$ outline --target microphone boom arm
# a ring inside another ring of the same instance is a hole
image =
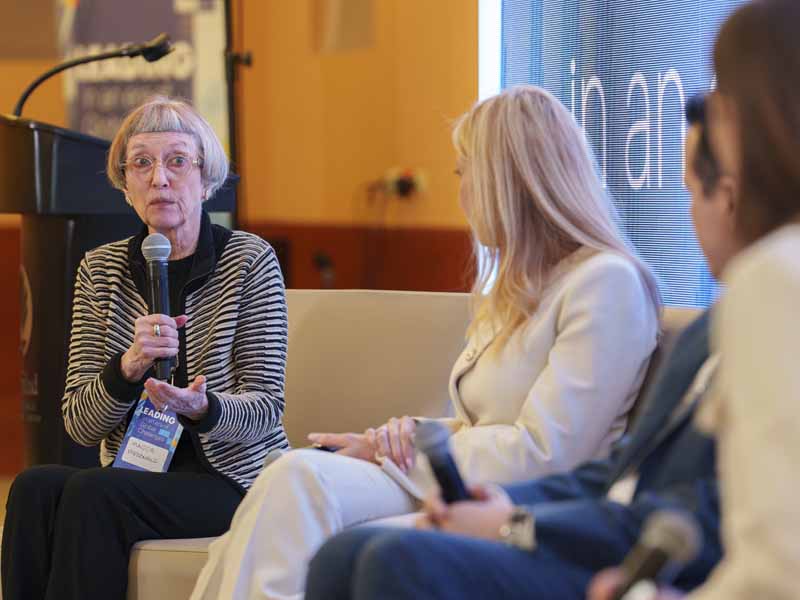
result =
[[[33,81],[24,91],[17,102],[12,113],[15,117],[20,117],[24,105],[30,95],[38,86],[51,77],[65,70],[82,64],[119,57],[128,57],[133,58],[146,53],[145,60],[152,61],[157,60],[172,51],[167,34],[163,33],[152,40],[143,44],[128,44],[117,50],[68,60],[50,69]]]

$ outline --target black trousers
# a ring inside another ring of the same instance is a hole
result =
[[[205,473],[175,472],[160,474],[113,468],[76,469],[69,467],[51,465],[29,468],[16,478],[9,493],[2,545],[2,592],[4,600],[124,600],[126,596],[129,554],[135,542],[147,539],[203,537],[219,535],[227,530],[242,495],[232,484],[217,476]]]

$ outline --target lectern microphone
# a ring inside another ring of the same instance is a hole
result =
[[[27,99],[34,90],[42,83],[54,75],[72,67],[82,64],[114,58],[125,57],[133,58],[141,56],[149,62],[154,62],[171,52],[172,48],[168,34],[162,33],[151,40],[140,44],[128,44],[116,50],[108,52],[76,58],[57,65],[40,76],[25,89],[13,110],[13,115],[19,117]]]
[[[161,33],[150,41],[140,44],[126,46],[119,50],[126,53],[119,55],[132,58],[141,55],[147,62],[154,62],[168,54],[173,50],[169,36],[165,33]]]

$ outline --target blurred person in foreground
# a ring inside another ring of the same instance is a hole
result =
[[[9,494],[2,545],[2,595],[5,600],[125,600],[129,554],[134,543],[146,539],[207,537],[224,533],[245,491],[260,472],[267,452],[288,446],[282,423],[287,324],[283,280],[273,249],[257,236],[213,225],[202,205],[225,181],[229,167],[223,148],[208,122],[186,102],[156,96],[130,112],[113,140],[106,170],[113,185],[122,191],[144,224],[139,235],[90,250],[80,263],[75,286],[67,378],[62,408],[66,430],[76,442],[89,446],[99,444],[102,467],[82,470],[60,465],[37,466],[24,471],[14,481]],[[177,420],[184,426],[166,473],[113,466],[144,389],[161,418]],[[171,315],[148,314],[146,266],[141,247],[146,235],[158,232],[171,242],[168,270]],[[171,382],[154,379],[153,361],[166,358],[178,362]]]
[[[725,557],[704,585],[687,596],[691,600],[797,599],[800,568],[800,478],[800,366],[798,362],[800,275],[800,39],[796,30],[800,20],[800,4],[795,0],[756,0],[739,8],[722,26],[713,52],[718,85],[710,100],[710,129],[712,144],[726,178],[735,183],[735,234],[747,248],[722,273],[728,289],[713,322],[713,341],[723,357],[712,400],[698,416],[698,424],[718,437]],[[598,576],[591,586],[591,600],[610,599],[621,578],[620,571],[607,571]],[[675,590],[663,590],[660,600],[684,597]]]

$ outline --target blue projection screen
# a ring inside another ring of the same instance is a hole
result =
[[[502,25],[501,84],[503,88],[528,82],[542,86],[558,97],[571,111],[577,122],[582,125],[595,153],[600,174],[619,211],[622,226],[636,248],[658,276],[666,305],[707,307],[719,292],[695,239],[689,213],[689,196],[683,185],[684,101],[692,94],[713,87],[710,53],[719,24],[742,0],[502,0]]]

